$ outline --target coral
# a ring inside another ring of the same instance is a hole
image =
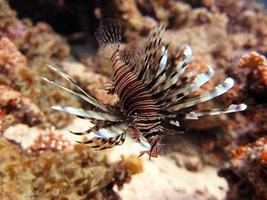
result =
[[[104,90],[104,86],[108,81],[108,79],[104,76],[99,74],[95,74],[95,73],[87,69],[86,66],[77,62],[71,62],[67,61],[62,63],[62,68],[69,74],[79,82],[82,87],[100,101],[105,104],[109,105],[113,105],[116,101],[117,99],[115,95],[110,95]]]
[[[0,35],[3,36],[8,37],[17,47],[30,61],[37,57],[50,58],[59,58],[61,59],[70,56],[69,48],[63,38],[56,34],[53,30],[48,24],[39,22],[35,25],[32,24],[30,20],[25,19],[19,20],[15,11],[11,9],[6,0],[1,0],[0,5],[0,10],[4,10],[1,13]]]
[[[253,143],[240,147],[234,151],[233,156],[229,164],[225,168],[220,171],[220,175],[226,178],[229,184],[231,189],[228,193],[227,199],[231,200],[238,199],[242,199],[246,200],[253,199],[267,199],[266,188],[267,190],[267,181],[266,183],[267,171],[267,137],[264,136]]]
[[[55,34],[53,30],[48,24],[44,23],[37,23],[35,26],[29,25],[28,29],[24,37],[24,40],[22,44],[19,48],[27,57],[28,59],[32,59],[36,57],[49,58],[55,58],[60,59],[65,58],[70,56],[69,47],[65,44],[63,39],[59,35]]]
[[[60,127],[64,126],[71,118],[70,116],[64,113],[55,112],[51,112],[50,106],[58,103],[62,104],[66,104],[79,105],[78,100],[63,92],[57,89],[44,85],[39,77],[44,76],[48,77],[53,75],[45,65],[50,62],[49,60],[44,58],[38,59],[36,58],[32,63],[33,67],[28,67],[28,61],[25,56],[21,54],[13,43],[6,37],[2,37],[0,40],[0,84],[8,85],[10,89],[14,89],[21,92],[21,95],[27,98],[31,99],[31,101],[41,108],[39,109],[44,112],[47,117],[46,119],[42,119],[42,121],[46,121]],[[2,88],[2,94],[5,94],[5,92],[9,92],[7,88]],[[6,107],[9,105],[5,105],[2,102],[2,107]],[[14,96],[19,96],[18,92]],[[67,85],[64,82],[63,85]],[[34,125],[31,122],[30,125]],[[46,94],[45,96],[42,94]]]
[[[113,6],[117,7],[119,12],[122,17],[122,19],[127,20],[130,26],[132,26],[136,29],[140,30],[142,27],[142,16],[137,7],[137,5],[134,0],[128,0],[124,1],[116,0],[114,2],[115,5]]]
[[[19,123],[23,123],[27,124],[31,126],[41,123],[42,120],[44,116],[43,114],[37,106],[29,99],[25,97],[20,93],[16,91],[15,91],[8,87],[3,85],[0,85],[0,98],[1,120],[1,127],[0,131],[1,133],[8,127],[14,124]]]
[[[12,24],[13,24],[15,20],[16,22],[16,12],[10,9],[9,4],[8,6],[7,1],[3,0],[1,0],[0,3],[0,28],[1,30],[6,29]]]
[[[266,153],[255,154],[256,150],[255,144],[259,144],[264,140],[258,138],[266,136],[267,124],[266,96],[267,92],[267,70],[265,57],[267,50],[267,16],[264,8],[251,1],[215,0],[188,1],[162,0],[130,0],[126,1],[114,0],[98,4],[95,13],[97,19],[107,16],[121,19],[129,32],[125,33],[123,40],[131,47],[137,47],[144,42],[143,36],[147,34],[158,22],[167,25],[166,40],[171,39],[169,54],[174,58],[178,49],[182,44],[187,43],[192,47],[194,56],[191,67],[203,71],[208,63],[216,70],[216,75],[203,89],[208,89],[227,76],[233,77],[236,83],[233,89],[221,98],[211,103],[219,106],[235,103],[245,102],[250,105],[248,111],[227,116],[211,117],[202,118],[198,121],[189,121],[185,122],[190,129],[180,136],[171,137],[166,141],[165,150],[180,166],[199,172],[206,163],[217,166],[227,160],[230,156],[228,152],[234,148],[238,149],[226,170],[230,185],[229,198],[240,199],[247,187],[251,193],[247,195],[247,199],[263,190],[260,185],[262,179],[257,174],[266,161]],[[51,110],[50,106],[56,104],[77,107],[81,106],[77,99],[40,81],[40,77],[44,76],[55,80],[55,75],[44,66],[48,63],[57,66],[72,77],[88,92],[105,104],[113,104],[116,98],[108,95],[101,89],[108,79],[104,76],[94,73],[93,71],[110,76],[111,72],[110,63],[105,62],[94,55],[83,59],[84,66],[72,61],[69,48],[64,38],[54,32],[48,24],[41,22],[34,24],[28,19],[18,19],[14,10],[10,9],[8,1],[0,0],[0,70],[0,90],[4,91],[0,97],[0,125],[5,137],[20,145],[22,148],[33,152],[29,156],[13,145],[5,142],[7,151],[12,153],[20,161],[22,156],[29,164],[28,169],[24,168],[19,173],[21,178],[0,184],[0,198],[21,199],[24,194],[20,191],[31,191],[33,187],[28,187],[37,177],[30,165],[34,165],[38,162],[43,163],[43,159],[52,156],[55,163],[42,168],[44,172],[40,172],[39,183],[44,185],[48,192],[42,191],[29,192],[26,194],[34,194],[33,198],[38,199],[45,198],[49,199],[52,190],[49,185],[53,183],[64,191],[59,181],[54,181],[48,173],[48,167],[57,165],[61,167],[65,165],[72,165],[82,173],[84,169],[82,162],[87,163],[91,158],[77,153],[77,149],[69,155],[76,158],[64,158],[56,148],[51,148],[45,141],[46,136],[56,140],[61,138],[58,130],[43,128],[52,126],[63,127],[69,124],[72,119],[71,115]],[[151,163],[151,168],[144,168],[148,176],[141,179],[139,189],[134,190],[133,199],[137,199],[137,192],[144,187],[150,177],[156,177],[153,181],[157,182],[162,171],[156,171],[154,175],[148,173],[154,169]],[[99,189],[89,197],[107,198],[110,193],[112,199],[115,194],[111,189],[111,180],[106,187]],[[202,193],[202,200],[213,196],[204,194],[206,190],[197,189],[195,196],[186,194],[185,189],[174,188],[184,194],[184,198],[195,198]],[[60,13],[69,12],[67,8],[72,8],[73,4],[66,1],[58,1],[54,4],[61,6]],[[151,190],[154,195],[160,190],[164,194],[168,193],[170,186],[167,178],[165,187],[159,186]],[[90,17],[90,30],[80,29],[87,32],[90,39],[97,22]],[[76,193],[72,193],[73,185],[65,189],[69,194],[68,198],[83,199]],[[184,163],[177,158],[176,151],[181,152],[189,161]],[[5,98],[10,94],[16,96],[16,106]],[[15,173],[18,165],[14,158],[15,168],[1,172]],[[64,86],[72,87],[57,76],[57,81]],[[58,177],[67,177],[67,180],[72,180],[68,174],[63,176],[63,169]],[[257,155],[255,159],[249,160],[248,156],[250,151],[252,156]],[[212,104],[203,104],[199,108],[205,109]],[[96,153],[92,160],[100,158],[101,154]],[[119,167],[113,171],[117,176],[120,172]],[[80,3],[86,11],[88,3]],[[168,150],[168,147],[175,144],[174,148]],[[103,170],[99,172],[106,173],[106,165]],[[129,197],[122,190],[123,197]],[[124,170],[131,168],[130,163]],[[41,1],[33,0],[41,5]],[[39,14],[39,10],[31,11]],[[11,154],[3,154],[1,150],[0,156]],[[115,180],[120,182],[118,175]],[[14,153],[14,148],[20,154]],[[82,164],[74,165],[76,161]],[[254,165],[255,171],[250,171]],[[253,178],[257,176],[260,182]],[[18,191],[12,194],[8,191]],[[39,156],[44,147],[45,151]],[[130,158],[131,162],[137,158]],[[248,141],[254,144],[247,145]],[[80,181],[89,181],[81,178]],[[17,104],[19,109],[15,112]],[[79,51],[74,53],[79,56]],[[184,184],[190,185],[185,180]],[[191,162],[191,158],[197,158]],[[252,178],[246,175],[252,174]],[[38,110],[32,109],[37,106]],[[261,195],[260,199],[266,198]],[[67,182],[61,181],[63,185]],[[115,176],[111,174],[106,176]]]
[[[38,137],[34,142],[32,146],[31,145],[27,152],[40,153],[41,153],[45,151],[62,152],[68,150],[69,150],[73,147],[72,146],[71,142],[66,139],[59,131],[46,129],[47,130],[42,130]]]
[[[62,152],[67,150],[71,150],[73,148],[73,144],[59,131],[54,129],[42,129],[35,127],[30,127],[24,124],[17,124],[13,126],[11,126],[4,131],[3,136],[9,140],[14,142],[17,144],[19,144],[22,149],[29,153],[39,154],[45,152]]]
[[[239,113],[235,116],[235,120],[230,122],[230,128],[238,133],[234,136],[239,139],[241,143],[254,141],[258,137],[265,133],[267,129],[266,119],[267,113],[266,105],[265,100],[267,91],[266,78],[266,73],[267,67],[266,58],[262,55],[255,52],[252,52],[248,54],[243,56],[240,60],[236,67],[231,68],[227,73],[235,79],[238,83],[229,93],[225,95],[224,101],[229,103],[245,101],[250,105],[250,109],[244,114]],[[242,129],[238,124],[242,123]]]
[[[110,164],[103,155],[94,153],[89,149],[82,146],[76,146],[73,151],[62,153],[56,153],[46,152],[37,157],[35,156],[26,154],[16,146],[3,139],[0,138],[0,158],[1,162],[0,173],[1,180],[0,189],[0,199],[27,199],[31,198],[38,199],[119,199],[118,195],[114,192],[113,187],[115,185],[121,186],[130,180],[132,175],[138,172],[141,164],[140,161],[133,163],[131,158],[122,159],[119,162]]]
[[[14,80],[16,75],[16,72],[19,68],[24,67],[27,65],[27,59],[18,51],[16,47],[8,38],[4,37],[3,36],[0,40],[0,76],[4,76],[10,81]]]

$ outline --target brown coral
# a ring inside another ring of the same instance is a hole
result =
[[[15,11],[10,9],[8,3],[6,1],[2,0],[0,2],[0,27],[1,31],[3,29],[7,29],[10,25],[14,23],[15,20],[16,22],[16,13]]]
[[[249,104],[249,111],[244,115],[240,114],[236,115],[235,120],[230,123],[231,129],[234,129],[238,134],[237,138],[241,139],[241,137],[243,141],[252,141],[266,132],[267,128],[266,120],[267,115],[266,104],[265,100],[267,91],[266,78],[266,71],[267,67],[266,62],[266,58],[262,55],[255,52],[251,52],[241,58],[239,64],[235,67],[227,71],[237,82],[232,91],[224,96],[226,102],[231,103],[245,101]],[[235,123],[241,119],[243,128],[239,127],[239,123]],[[247,135],[247,137],[244,136]]]
[[[59,152],[61,152],[72,149],[73,146],[70,141],[67,140],[59,131],[46,129],[47,130],[40,130],[40,133],[38,137],[33,143],[27,150],[28,152],[33,153],[42,153],[46,151]]]
[[[29,26],[26,34],[24,42],[22,44],[19,49],[23,52],[24,52],[28,59],[32,59],[38,56],[40,56],[44,58],[58,58],[63,59],[61,58],[69,57],[69,48],[64,42],[64,41],[59,35],[55,34],[53,30],[48,24],[44,23],[39,23],[34,26]]]
[[[8,87],[3,85],[0,85],[0,97],[1,119],[1,127],[0,132],[2,132],[8,127],[13,124],[20,123],[24,123],[29,125],[32,126],[40,123],[44,117],[43,114],[35,104],[31,102],[31,100],[25,97],[20,93],[16,91],[15,91]]]
[[[64,58],[69,56],[69,49],[62,38],[54,33],[50,26],[43,23],[33,26],[29,23],[25,23],[15,18],[14,19],[9,26],[2,29],[0,29],[2,35],[5,35],[0,40],[0,84],[5,84],[18,91],[24,96],[30,99],[34,103],[40,107],[47,117],[48,118],[42,120],[51,123],[60,127],[64,126],[71,118],[70,116],[64,113],[52,112],[50,106],[57,103],[64,104],[68,102],[74,106],[79,105],[78,100],[65,93],[54,88],[43,86],[44,85],[39,77],[44,76],[50,77],[52,73],[47,69],[46,64],[51,62],[51,58]],[[17,49],[20,48],[27,57],[27,58]],[[17,48],[11,40],[15,42],[18,47]],[[4,3],[0,2],[0,6]],[[11,9],[7,6],[9,10]]]
[[[10,79],[14,81],[17,69],[22,67],[26,66],[27,62],[27,59],[18,51],[16,47],[8,38],[4,37],[3,36],[0,40],[0,73]]]
[[[235,152],[232,159],[227,167],[220,171],[220,175],[225,177],[228,181],[231,189],[228,193],[228,198],[226,198],[230,200],[239,199],[267,199],[266,188],[267,190],[267,181],[266,183],[267,170],[266,157],[267,153],[266,148],[267,150],[267,138],[266,136],[259,139],[254,143],[239,147]]]
[[[0,139],[0,158],[1,162],[0,173],[1,180],[0,189],[0,199],[29,199],[27,198],[41,199],[119,199],[119,196],[113,191],[113,186],[117,184],[121,187],[124,183],[129,181],[131,176],[137,172],[127,167],[129,162],[128,159],[122,159],[117,163],[109,164],[106,159],[102,154],[96,154],[89,149],[82,146],[76,146],[73,152],[68,152],[63,154],[47,152],[37,157],[32,155],[27,155],[14,145],[3,139]],[[141,162],[136,162],[137,169]]]

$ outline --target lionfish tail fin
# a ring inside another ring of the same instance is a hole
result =
[[[101,22],[99,27],[95,34],[95,36],[100,47],[99,52],[100,54],[106,58],[106,59],[111,61],[113,56],[117,53],[118,53],[122,34],[122,27],[120,21],[116,19],[103,19]]]

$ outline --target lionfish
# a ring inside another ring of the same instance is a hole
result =
[[[63,107],[59,105],[52,106],[53,109],[70,113],[82,118],[90,119],[95,126],[83,132],[70,132],[78,137],[77,142],[87,144],[93,148],[102,149],[110,148],[124,143],[127,133],[131,133],[139,146],[140,155],[146,153],[151,157],[157,157],[161,150],[161,141],[164,136],[181,133],[183,130],[179,122],[182,119],[186,119],[195,120],[204,115],[215,115],[243,111],[248,107],[244,104],[233,104],[226,108],[222,108],[206,110],[195,110],[191,108],[200,103],[205,102],[221,95],[233,87],[234,83],[233,78],[227,78],[223,83],[218,85],[211,90],[192,96],[192,93],[198,89],[208,81],[213,76],[214,72],[212,68],[207,65],[207,72],[199,74],[193,71],[188,71],[187,68],[192,56],[191,48],[187,45],[182,46],[177,54],[178,65],[173,66],[168,55],[168,49],[169,43],[162,40],[165,29],[162,25],[157,26],[152,30],[144,47],[138,50],[126,51],[120,51],[120,45],[122,34],[122,27],[118,20],[112,19],[107,19],[102,21],[95,35],[100,46],[99,51],[102,56],[112,63],[113,68],[112,81],[104,87],[107,92],[118,96],[118,102],[113,106],[108,106],[104,105],[78,86],[78,84],[67,75],[52,66],[48,67],[73,84],[78,92],[71,90],[45,78],[44,80],[82,99],[88,103],[92,109],[87,110],[70,107]]]

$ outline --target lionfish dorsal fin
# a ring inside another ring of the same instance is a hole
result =
[[[100,23],[100,25],[98,29],[95,34],[95,36],[99,45],[100,46],[99,51],[102,56],[108,60],[112,61],[112,57],[113,58],[115,54],[119,52],[119,50],[122,34],[122,27],[120,21],[116,19],[103,19]]]
[[[151,78],[154,78],[159,70],[159,68],[164,68],[166,64],[165,60],[167,59],[167,44],[163,44],[162,39],[165,28],[163,25],[159,25],[154,28],[151,32],[149,36],[148,40],[145,45],[143,50],[143,54],[137,74],[139,78],[140,79],[144,81],[151,80]]]

